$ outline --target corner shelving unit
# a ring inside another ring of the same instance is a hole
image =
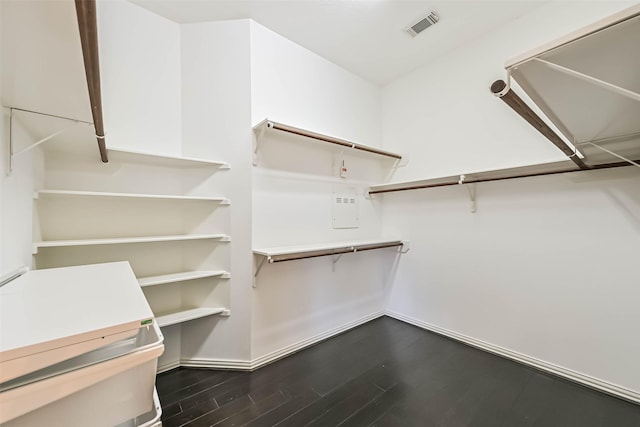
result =
[[[109,148],[109,164],[98,163],[94,151],[77,142],[60,140],[43,147],[45,154],[45,172],[43,188],[34,194],[34,264],[36,269],[119,261],[129,262],[160,327],[164,329],[166,352],[159,362],[160,371],[180,365],[180,337],[189,330],[185,323],[214,316],[229,316],[230,291],[225,283],[230,279],[228,242],[232,240],[224,231],[228,223],[229,198],[211,194],[217,187],[213,175],[216,171],[230,168],[226,162],[163,155]]]

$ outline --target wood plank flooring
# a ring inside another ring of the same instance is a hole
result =
[[[640,407],[468,346],[387,317],[382,317],[251,373],[180,368],[157,376],[157,387],[163,409],[163,426],[310,426],[523,426],[640,427]]]

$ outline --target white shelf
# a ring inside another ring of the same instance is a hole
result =
[[[143,243],[166,242],[214,239],[224,241],[229,241],[229,236],[222,234],[197,234],[195,235],[179,235],[159,236],[137,237],[118,238],[98,239],[64,240],[43,241],[34,243],[33,253],[36,254],[39,248],[70,247],[75,246],[113,245],[120,244]]]
[[[173,325],[204,317],[220,314],[226,311],[227,309],[223,307],[216,307],[214,308],[197,308],[176,312],[156,317],[156,322],[160,327],[164,327]]]
[[[160,200],[183,201],[206,201],[215,202],[223,204],[229,204],[229,200],[223,197],[186,196],[146,194],[126,193],[101,192],[85,191],[59,190],[40,190],[35,194],[35,198],[46,197],[85,197],[108,198],[121,198],[144,199]]]
[[[376,155],[394,159],[398,161],[403,158],[400,154],[373,147],[323,134],[299,128],[267,119],[253,127],[254,132],[259,135],[267,129],[290,133],[313,140],[337,145],[343,148],[349,148],[365,152]]]
[[[403,242],[399,239],[375,239],[371,240],[360,240],[336,242],[301,245],[296,245],[253,249],[254,254],[263,256],[268,258],[270,262],[275,262],[309,257],[322,256],[341,253],[356,252],[360,250],[365,250],[374,249],[381,247],[402,246]]]
[[[520,177],[530,177],[569,172],[573,172],[577,170],[575,165],[571,160],[551,163],[537,164],[518,167],[483,171],[440,177],[383,184],[371,186],[369,190],[369,194],[411,190],[455,185],[459,185],[463,175],[462,183],[468,184],[476,182],[481,182],[496,181]]]
[[[147,152],[122,149],[118,148],[108,148],[108,153],[109,161],[120,161],[127,162],[142,163],[159,166],[165,166],[182,168],[183,167],[210,167],[229,168],[229,164],[222,161],[215,161],[196,158],[155,154]]]
[[[192,280],[211,277],[229,278],[229,272],[222,270],[218,271],[193,271],[144,277],[138,278],[138,281],[141,287],[145,287]]]

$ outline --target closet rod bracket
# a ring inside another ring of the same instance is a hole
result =
[[[9,158],[8,171],[7,175],[12,175],[13,169],[14,159],[21,155],[62,134],[80,125],[84,125],[93,126],[93,123],[76,119],[53,115],[34,111],[11,107],[9,107]],[[15,151],[14,140],[14,111],[29,113],[44,116],[71,121],[71,124],[42,138],[21,150]]]
[[[476,212],[476,187],[474,182],[470,182],[465,185],[466,188],[468,193],[471,204],[470,210],[472,214]],[[463,173],[459,178],[458,184],[463,185],[461,184],[465,184],[465,181],[466,177]]]
[[[342,256],[342,254],[337,254],[339,255],[334,255],[332,258],[332,271],[335,272],[335,268],[336,264],[340,259]]]

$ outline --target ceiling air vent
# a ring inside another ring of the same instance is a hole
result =
[[[405,30],[413,37],[416,36],[429,27],[435,24],[439,21],[438,15],[434,12],[430,12],[427,16]]]

